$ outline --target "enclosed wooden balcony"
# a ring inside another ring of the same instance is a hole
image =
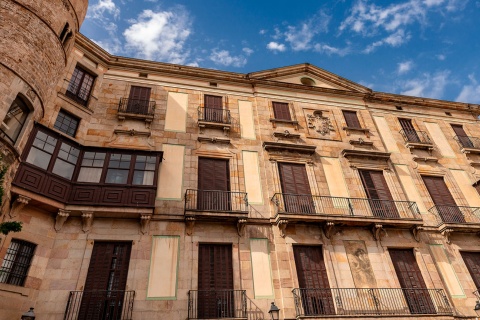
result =
[[[398,316],[421,316],[425,315],[448,316],[453,315],[453,311],[443,289],[394,288],[333,288],[321,289],[311,288],[303,289],[295,288],[293,293],[297,319],[301,319],[330,316],[347,316],[352,319],[356,316],[389,317]]]

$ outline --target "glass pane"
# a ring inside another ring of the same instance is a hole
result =
[[[53,173],[65,178],[71,180],[75,166],[76,165],[74,165],[63,160],[57,158],[57,160],[56,160],[52,171]]]
[[[100,182],[100,180],[102,172],[102,168],[94,168],[82,167],[80,170],[79,175],[77,181],[80,182],[89,182],[96,183]]]
[[[45,170],[47,169],[51,158],[51,154],[45,152],[34,147],[32,147],[27,157],[26,162],[30,163],[41,168]]]
[[[150,171],[134,171],[134,174],[132,184],[137,185],[153,185],[154,179],[154,172]]]
[[[112,169],[108,169],[105,181],[106,183],[125,184],[127,183],[128,175],[129,171],[127,170]]]

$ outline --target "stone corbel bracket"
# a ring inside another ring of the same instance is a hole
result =
[[[382,236],[387,234],[385,230],[381,224],[374,224],[372,228],[372,233],[374,240],[379,241],[381,241]]]
[[[239,236],[242,237],[245,235],[245,228],[247,224],[247,219],[239,219],[237,222],[237,231]]]
[[[187,217],[185,218],[186,228],[186,233],[189,237],[190,236],[193,234],[193,231],[196,219],[194,218],[196,217]]]
[[[323,226],[323,230],[324,234],[327,239],[331,239],[331,238],[335,231],[335,223],[333,222],[326,222]]]
[[[424,231],[424,228],[420,226],[414,226],[411,230],[413,237],[417,242],[420,242],[420,234],[423,229]]]
[[[57,232],[61,230],[65,222],[69,216],[71,212],[63,209],[58,209],[58,212],[56,218],[55,225],[54,227]]]
[[[84,211],[81,216],[82,220],[82,229],[84,233],[85,233],[89,232],[93,223],[94,215],[95,214],[91,211]]]
[[[12,205],[11,209],[9,213],[9,216],[12,218],[16,217],[16,216],[28,203],[32,199],[23,195],[18,195],[18,196],[15,201]]]
[[[277,221],[277,227],[278,227],[280,232],[280,236],[283,238],[285,238],[286,234],[286,229],[288,224],[288,220],[284,219]]]
[[[146,234],[148,231],[152,215],[150,214],[141,214],[140,217],[140,230],[142,234]]]
[[[454,230],[452,229],[446,228],[441,231],[442,236],[444,236],[448,245],[449,244],[451,243],[451,235]]]

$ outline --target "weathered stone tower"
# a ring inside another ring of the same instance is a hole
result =
[[[4,120],[13,103],[17,109],[25,109],[22,117],[18,118],[24,125],[20,127],[16,126],[12,127],[8,125],[10,115],[3,122],[2,134],[15,150],[20,152],[22,143],[27,136],[21,133],[31,128],[32,120],[39,120],[43,115],[45,106],[50,98],[56,83],[63,72],[70,52],[73,47],[74,39],[86,14],[88,0],[53,0],[45,1],[23,0],[2,0],[0,4],[0,96],[0,119]],[[15,103],[15,99],[20,99],[20,103]]]

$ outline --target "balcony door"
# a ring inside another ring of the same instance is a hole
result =
[[[198,165],[198,189],[197,206],[199,210],[214,211],[231,211],[230,183],[229,176],[229,161],[226,159],[199,158]]]
[[[412,249],[389,249],[390,256],[398,279],[411,313],[414,314],[436,314],[436,311],[417,263]]]
[[[93,249],[79,312],[78,320],[117,320],[122,319],[122,311],[124,304],[125,289],[131,252],[131,242],[95,242]]]
[[[364,189],[369,200],[370,208],[372,212],[373,216],[384,218],[401,218],[392,197],[382,171],[370,170],[359,170],[360,175]]]
[[[435,206],[437,206],[437,211],[443,221],[447,223],[464,223],[466,222],[462,213],[458,207],[445,182],[443,177],[429,176],[421,176],[429,193]]]
[[[145,87],[135,86],[131,86],[127,107],[126,112],[129,113],[147,115],[149,111],[150,96],[151,92],[151,88]]]
[[[315,209],[311,193],[306,169],[304,164],[286,163],[278,163],[278,166],[283,196],[283,203],[286,212],[293,213],[302,213],[311,214],[315,213]]]
[[[223,105],[222,98],[221,96],[205,95],[204,96],[204,115],[205,121],[220,123],[224,123],[223,110]]]
[[[294,256],[300,290],[301,299],[305,315],[331,315],[335,314],[334,304],[322,252],[322,247],[318,246],[294,246]]]
[[[207,319],[230,318],[235,317],[234,308],[232,252],[232,246],[229,244],[199,244],[198,271],[198,298],[197,303],[198,319]]]
[[[474,144],[473,143],[468,136],[464,129],[462,125],[460,125],[452,124],[451,126],[455,133],[458,139],[458,140],[462,146],[462,147],[467,148],[474,148]]]
[[[421,142],[417,132],[414,127],[411,119],[399,119],[400,124],[402,128],[407,141],[410,142]]]
[[[477,289],[478,290],[480,290],[480,252],[460,252],[466,266],[472,278]]]

